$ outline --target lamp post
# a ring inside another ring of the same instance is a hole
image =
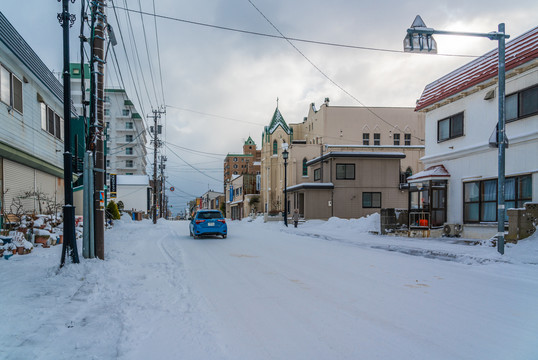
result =
[[[63,207],[63,229],[64,241],[63,243],[60,267],[64,267],[68,255],[71,259],[72,263],[79,263],[79,259],[76,240],[75,229],[75,209],[73,197],[72,176],[73,170],[72,166],[71,131],[71,102],[70,71],[69,66],[70,62],[69,55],[69,28],[74,24],[75,16],[69,13],[69,0],[62,0],[62,13],[58,14],[58,19],[63,29],[63,96],[64,118],[64,152],[63,156],[64,172],[64,194],[65,204]]]
[[[504,254],[504,230],[505,208],[505,149],[506,145],[505,130],[505,40],[511,36],[505,34],[505,23],[498,24],[498,32],[482,33],[474,33],[436,30],[427,27],[418,14],[411,27],[407,31],[407,35],[404,40],[404,51],[409,52],[419,52],[436,53],[436,43],[432,36],[434,34],[463,36],[482,37],[498,41],[498,114],[497,135],[498,157],[498,206],[497,218],[498,222],[497,245],[497,249],[500,254]]]
[[[282,156],[284,160],[284,224],[287,228],[288,225],[287,218],[288,213],[287,204],[287,162],[289,153],[288,152],[286,148],[282,151]]]

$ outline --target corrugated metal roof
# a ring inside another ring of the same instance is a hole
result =
[[[417,111],[427,107],[473,86],[492,78],[496,77],[498,72],[498,48],[489,52],[426,86],[416,106]],[[532,60],[538,58],[538,26],[506,43],[505,58],[506,59],[505,66],[507,71]]]
[[[0,40],[46,87],[63,103],[63,86],[38,56],[6,18],[2,12],[0,12]]]

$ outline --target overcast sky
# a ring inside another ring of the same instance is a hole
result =
[[[168,180],[177,190],[169,196],[175,213],[194,195],[199,196],[209,189],[222,191],[223,158],[226,154],[241,152],[244,141],[251,135],[260,148],[263,127],[269,123],[279,97],[279,109],[288,123],[301,122],[308,112],[309,104],[313,102],[318,106],[329,96],[332,105],[361,106],[414,106],[425,85],[473,59],[465,57],[400,53],[405,33],[419,13],[427,26],[442,30],[481,32],[496,31],[499,23],[505,22],[507,32],[513,38],[537,26],[538,2],[534,0],[503,1],[495,0],[408,1],[230,0],[155,0],[155,13],[169,18],[157,17],[158,53],[154,18],[134,12],[129,12],[130,26],[124,8],[153,13],[153,0],[115,0],[116,14],[108,0],[108,17],[119,43],[115,48],[129,97],[135,102],[140,113],[147,116],[155,106],[166,104],[166,146]],[[56,0],[24,0],[3,3],[0,9],[50,69],[56,71],[62,70],[62,31],[55,17],[62,7]],[[455,55],[480,55],[497,47],[497,43],[483,38],[436,36],[439,53]],[[236,32],[174,20],[170,18],[279,36],[275,26],[285,37],[397,51],[389,52],[338,47],[293,41],[296,49],[285,40]],[[71,30],[71,62],[80,61],[78,37],[81,1],[77,1],[69,7],[78,18]],[[106,86],[120,86],[114,67],[109,66]],[[135,73],[145,75],[133,80],[129,73],[128,62]],[[163,94],[161,90],[158,52],[160,56]],[[124,37],[128,63],[120,36]],[[134,50],[134,43],[138,50],[138,59]]]

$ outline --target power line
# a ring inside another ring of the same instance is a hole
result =
[[[160,54],[159,37],[158,38],[157,20],[155,6],[155,0],[153,0],[153,6],[154,24],[155,30],[156,44],[157,50],[158,64],[160,81],[163,104],[166,104],[164,90],[162,74],[162,70]]]
[[[188,109],[171,105],[166,105],[166,107],[173,108],[179,110],[190,112],[202,115],[214,117],[243,123],[255,125],[259,126],[263,126],[265,125],[261,124],[255,122],[237,119],[213,114],[206,113],[190,109]]]
[[[152,84],[155,98],[157,105],[159,102],[157,97],[157,93],[153,74],[153,67],[151,62],[148,44],[145,26],[144,19],[142,13],[140,13],[140,15],[142,26],[144,37],[145,46],[148,59],[149,71]],[[138,0],[140,10],[142,10],[141,4],[141,0]]]
[[[413,53],[408,53],[401,50],[387,49],[353,45],[336,43],[289,37],[275,35],[239,29],[199,22],[168,16],[125,8],[116,6],[116,8],[125,11],[139,13],[146,15],[173,21],[181,22],[194,25],[212,28],[234,32],[264,37],[274,38],[321,45],[354,49],[372,51],[405,54],[415,54]],[[436,56],[461,57],[466,58],[477,58],[480,56],[460,54],[445,54],[440,53],[431,55]]]
[[[366,109],[372,114],[379,119],[400,132],[400,133],[404,133],[394,125],[384,119],[368,107],[361,102],[360,100],[337,83],[324,72],[312,61],[288,38],[284,36],[284,35],[265,15],[251,0],[247,0],[260,14],[296,51],[306,60],[324,77],[335,86],[353,99]],[[424,140],[413,135],[412,136],[421,141]]]
[[[149,102],[151,107],[154,108],[149,92],[141,62],[137,45],[136,38],[134,34],[134,30],[132,24],[132,23],[129,12],[126,12],[127,17],[127,21],[130,29],[129,35],[131,40],[133,44],[133,48],[132,49],[138,63],[140,72],[140,75],[144,84],[144,88],[146,92],[147,98]],[[126,0],[124,0],[124,3],[127,8],[127,4]],[[136,61],[135,64],[136,66]],[[138,77],[138,72],[137,75]]]
[[[165,147],[169,150],[177,157],[187,165],[199,173],[209,178],[219,182],[220,184],[222,181],[222,179],[218,179],[211,176],[200,170],[192,165],[186,161],[181,157],[166,144],[165,143]]]

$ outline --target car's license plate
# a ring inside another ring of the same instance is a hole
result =
[[[210,222],[207,224],[210,228],[211,227],[215,226],[215,223],[214,222]]]

